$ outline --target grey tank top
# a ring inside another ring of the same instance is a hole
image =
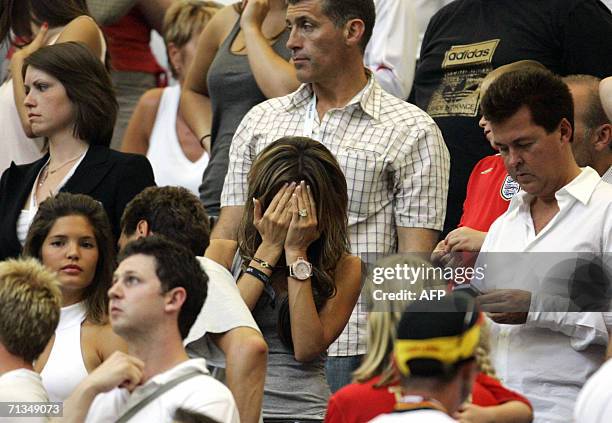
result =
[[[231,47],[240,30],[240,20],[238,19],[229,35],[221,45],[209,69],[207,82],[213,115],[212,120],[211,140],[212,144],[210,161],[203,175],[202,183],[199,189],[201,199],[209,215],[214,216],[219,215],[221,193],[228,166],[229,150],[234,133],[243,118],[251,108],[267,99],[259,88],[251,71],[247,56],[231,53]],[[272,46],[275,52],[288,61],[292,52],[286,48],[289,32],[285,30]]]
[[[278,313],[280,306],[280,296],[277,295],[275,306],[267,293],[263,292],[253,311],[253,315],[268,345],[269,350],[266,379],[264,388],[263,411],[263,418],[323,420],[330,395],[330,390],[325,375],[325,354],[320,355],[317,359],[307,363],[298,362],[291,351],[280,340],[277,330]]]

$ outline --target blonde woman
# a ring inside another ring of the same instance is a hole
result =
[[[159,186],[182,186],[197,195],[202,175],[208,164],[209,156],[200,143],[197,137],[187,125],[184,118],[184,108],[179,107],[181,91],[186,75],[196,53],[196,43],[201,32],[221,6],[211,1],[191,0],[180,0],[173,3],[164,16],[163,34],[171,70],[174,78],[178,80],[178,85],[165,88],[157,88],[149,90],[141,97],[131,118],[124,136],[121,148],[123,152],[143,154],[147,156],[153,168],[156,182]],[[201,120],[211,120],[210,115],[200,115]]]
[[[396,334],[396,327],[409,301],[390,301],[383,304],[378,301],[370,303],[370,312],[368,316],[368,351],[361,366],[353,374],[354,382],[336,392],[330,399],[325,423],[352,423],[367,422],[380,414],[391,412],[402,395],[397,372],[391,358]],[[472,388],[471,402],[463,405],[455,417],[461,423],[482,423],[490,421],[514,423],[529,423],[532,419],[532,411],[528,400],[518,394],[504,388],[494,376],[493,370],[488,358],[488,339],[484,335],[477,350],[477,361],[480,371]],[[428,262],[416,256],[397,255],[383,259],[376,264],[374,268],[403,268],[424,269],[428,277],[410,281],[397,279],[387,280],[380,284],[374,284],[371,277],[367,279],[363,291],[367,302],[374,298],[374,290],[386,289],[392,291],[407,289],[418,294],[423,290],[443,288],[445,284],[442,280],[436,277],[436,273]]]

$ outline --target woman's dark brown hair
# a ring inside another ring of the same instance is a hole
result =
[[[41,203],[27,235],[23,255],[36,258],[41,260],[43,244],[54,224],[59,218],[69,216],[81,216],[87,219],[93,230],[97,245],[99,255],[94,278],[85,290],[83,299],[86,305],[88,319],[93,323],[102,324],[107,321],[108,298],[107,292],[111,284],[115,260],[115,249],[113,243],[113,238],[109,221],[105,211],[101,203],[86,195],[80,194],[60,193],[55,196],[50,197]]]
[[[238,236],[241,255],[247,264],[253,257],[262,240],[253,223],[253,197],[260,200],[263,211],[267,208],[276,194],[285,183],[305,181],[311,188],[316,205],[318,226],[320,237],[308,247],[308,259],[313,265],[312,285],[315,303],[318,311],[329,298],[335,295],[334,271],[339,260],[350,251],[347,231],[348,221],[347,217],[348,197],[346,180],[340,167],[333,155],[324,145],[309,138],[301,137],[284,137],[267,146],[257,157],[248,175],[248,196]],[[292,346],[287,300],[283,299],[279,313],[279,337],[288,346]],[[285,266],[284,255],[279,261],[278,266]]]
[[[27,39],[31,39],[34,35],[31,30],[31,22],[40,26],[46,21],[50,28],[60,27],[66,25],[71,21],[79,16],[86,15],[90,15],[85,0],[2,0],[2,7],[0,10],[0,40],[5,40],[12,30],[15,36]],[[13,43],[16,40],[10,39]]]
[[[24,80],[27,69],[31,66],[46,73],[59,80],[65,88],[68,97],[75,106],[75,119],[73,132],[76,137],[93,145],[109,146],[118,110],[118,106],[114,93],[109,75],[104,66],[85,44],[78,42],[65,42],[43,47],[26,58],[22,70]]]

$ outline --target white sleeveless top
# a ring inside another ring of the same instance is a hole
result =
[[[11,161],[14,161],[17,165],[31,163],[41,158],[45,154],[42,150],[44,142],[44,138],[28,138],[24,132],[18,112],[15,103],[13,87],[13,80],[11,77],[0,86],[0,126],[1,130],[0,155],[0,175],[10,166]],[[99,31],[102,42],[102,49],[100,58],[103,63],[106,55],[106,44],[103,34]],[[63,32],[61,31],[49,40],[48,45],[54,44]],[[84,17],[91,19],[89,16]]]
[[[176,130],[176,122],[181,91],[180,85],[164,88],[157,112],[154,126],[151,134],[147,156],[152,166],[157,186],[181,186],[187,188],[197,196],[199,185],[201,184],[203,172],[208,164],[209,156],[206,152],[195,162],[190,161],[185,155],[181,147]]]
[[[81,325],[87,316],[84,301],[76,304],[62,308],[59,323],[55,332],[55,340],[48,360],[40,374],[50,401],[63,401],[73,392],[76,387],[88,374],[85,366],[81,349]]]

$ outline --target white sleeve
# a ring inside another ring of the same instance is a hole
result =
[[[606,324],[606,316],[600,312],[529,312],[526,323],[526,327],[532,327],[543,328],[562,333],[571,338],[570,343],[573,348],[578,351],[583,350],[592,344],[596,344],[607,345],[609,336]],[[532,300],[538,301],[538,298]]]
[[[413,3],[407,0],[376,0],[376,21],[371,38],[366,48],[365,55],[365,64],[374,74],[377,80],[385,90],[401,99],[406,99],[410,93],[414,77],[417,51],[418,34]]]

